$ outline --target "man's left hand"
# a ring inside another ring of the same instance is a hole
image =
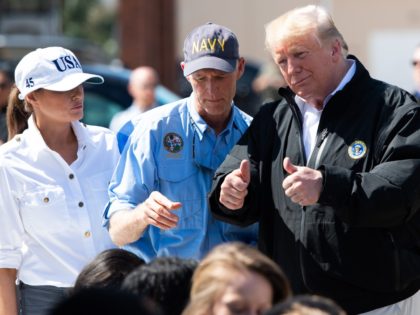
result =
[[[293,165],[288,157],[286,157],[283,162],[283,166],[286,171],[290,175],[286,177],[282,184],[286,195],[291,198],[292,201],[302,206],[307,206],[315,204],[319,199],[322,189],[322,185],[323,179],[320,171],[307,167]]]

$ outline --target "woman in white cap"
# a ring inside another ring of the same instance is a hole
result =
[[[27,122],[28,128],[1,147],[0,156],[0,314],[16,314],[19,307],[22,315],[45,314],[61,297],[65,296],[68,288],[72,286],[80,270],[100,252],[113,246],[106,229],[102,227],[101,216],[108,199],[107,186],[119,156],[116,140],[113,134],[105,128],[85,125],[79,122],[83,115],[83,105],[84,95],[82,83],[103,83],[103,77],[83,72],[80,63],[72,52],[59,46],[35,50],[23,57],[15,69],[15,87],[11,94],[9,105],[20,108],[21,103],[31,115]],[[19,304],[16,300],[15,283],[17,278],[19,285]]]

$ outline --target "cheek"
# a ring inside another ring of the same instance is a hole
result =
[[[218,302],[217,300],[213,306],[211,311],[211,315],[231,315],[230,311],[229,310],[224,303],[223,303],[219,300]],[[206,315],[210,315],[210,314],[206,314]]]

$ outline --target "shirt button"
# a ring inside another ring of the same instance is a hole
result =
[[[91,232],[89,231],[85,231],[84,234],[85,237],[88,238],[91,236]]]
[[[44,197],[43,201],[45,202],[43,203],[48,203],[49,202],[49,198],[48,197]]]
[[[74,179],[74,174],[69,174],[69,179]]]
[[[81,200],[78,204],[79,207],[83,207],[84,205],[84,204]]]

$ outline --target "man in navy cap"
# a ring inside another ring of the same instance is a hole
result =
[[[213,247],[222,242],[235,240],[253,244],[257,236],[257,225],[241,228],[215,220],[209,212],[207,197],[214,172],[224,159],[226,155],[248,127],[252,118],[239,110],[233,103],[237,81],[243,74],[245,61],[239,54],[239,45],[235,34],[224,26],[208,23],[193,30],[186,38],[184,44],[184,60],[181,64],[186,79],[190,82],[193,91],[190,97],[152,110],[142,114],[121,158],[109,188],[110,202],[104,213],[105,222],[108,226],[111,237],[116,244],[134,252],[147,261],[159,256],[174,256],[199,259]]]

